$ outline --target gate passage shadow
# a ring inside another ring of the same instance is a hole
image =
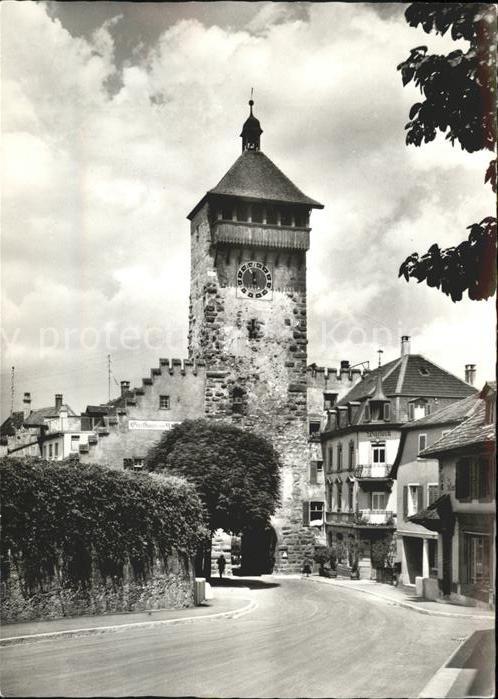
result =
[[[256,578],[217,578],[213,577],[208,581],[212,587],[246,588],[255,589],[269,589],[281,586],[277,583],[263,581]]]

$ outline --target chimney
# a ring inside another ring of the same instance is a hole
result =
[[[121,396],[122,398],[130,389],[130,381],[128,381],[124,380],[120,382]]]
[[[408,355],[410,354],[410,336],[406,335],[402,335],[404,336],[401,336],[401,356]]]
[[[340,377],[342,378],[343,375],[349,376],[350,372],[350,362],[347,360],[341,360],[340,365]]]
[[[476,365],[474,364],[466,364],[465,367],[465,382],[472,386],[474,385],[476,374]]]
[[[60,410],[62,406],[63,400],[63,394],[55,394],[55,408],[56,410]]]
[[[23,403],[23,409],[24,419],[27,419],[31,412],[31,396],[29,392],[25,392],[24,394]]]

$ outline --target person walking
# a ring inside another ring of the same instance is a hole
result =
[[[222,554],[218,557],[217,561],[217,565],[220,579],[223,577],[223,573],[225,569],[226,564],[226,560],[223,554]]]

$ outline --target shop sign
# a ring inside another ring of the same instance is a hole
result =
[[[146,430],[167,431],[172,429],[176,425],[181,423],[177,422],[158,420],[128,420],[128,426],[129,430]]]

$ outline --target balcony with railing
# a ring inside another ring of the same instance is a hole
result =
[[[369,464],[367,465],[358,465],[355,470],[354,475],[358,480],[377,479],[388,479],[392,466],[388,464]]]
[[[354,523],[355,515],[355,511],[336,512],[338,511],[332,512],[328,511],[326,514],[326,524],[333,524],[346,525]]]
[[[356,525],[368,527],[395,527],[394,515],[393,511],[373,509],[360,509],[355,513],[354,522]]]

